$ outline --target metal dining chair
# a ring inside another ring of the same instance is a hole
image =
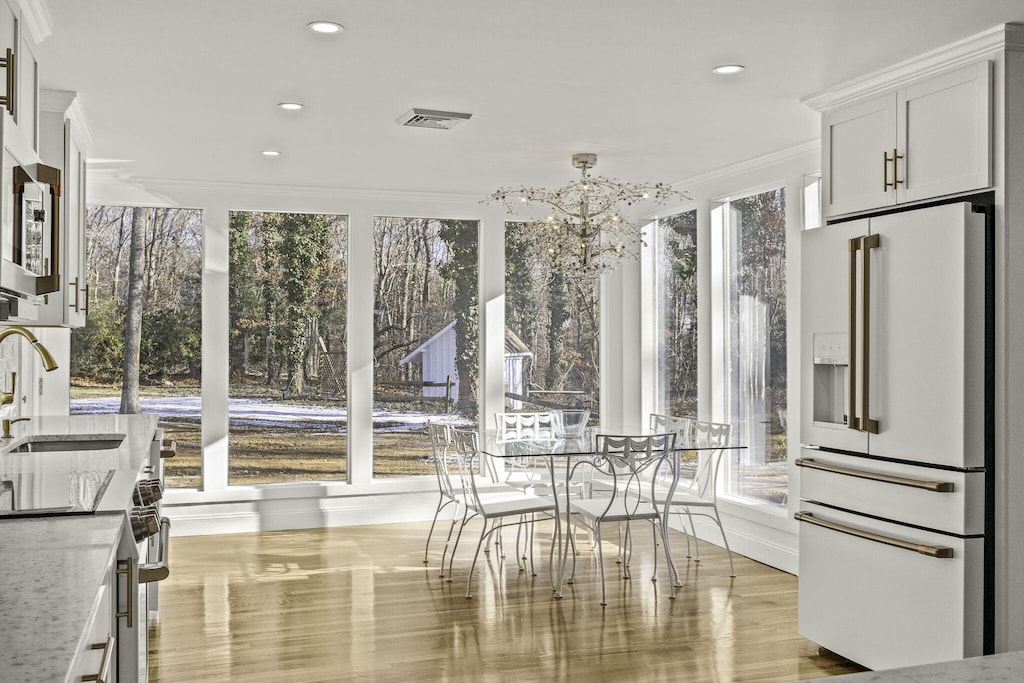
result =
[[[536,575],[533,564],[533,527],[536,513],[552,513],[555,508],[554,499],[526,494],[496,497],[481,492],[478,485],[477,476],[481,454],[476,431],[453,429],[452,434],[455,453],[459,471],[462,495],[463,518],[456,536],[456,549],[463,529],[471,519],[480,518],[483,523],[468,578],[466,598],[470,599],[474,571],[481,550],[491,536],[508,526],[515,526],[522,532],[525,527],[530,569],[532,574]],[[454,559],[455,550],[453,548],[448,574],[451,581],[451,564]],[[520,570],[526,569],[524,565],[520,565]],[[497,537],[500,546],[500,532]]]
[[[494,414],[497,437],[498,441],[552,439],[554,434],[553,417],[551,412],[499,412]],[[504,463],[508,468],[500,477],[492,461],[488,463],[493,479],[525,490],[550,489],[551,483],[546,466],[538,458],[526,457],[523,458],[507,458]]]
[[[429,547],[436,524],[442,510],[450,505],[455,506],[441,558],[439,578],[445,578],[444,564],[456,525],[459,518],[459,511],[462,505],[463,493],[458,473],[455,473],[455,483],[449,466],[455,459],[452,444],[452,427],[447,424],[428,421],[427,426],[439,491],[439,498],[425,544],[423,565],[429,564]],[[515,496],[521,495],[521,491],[511,486],[497,484],[488,486],[484,495],[493,498],[500,495],[507,497],[511,494]]]
[[[572,502],[571,521],[573,525],[582,526],[593,534],[598,552],[598,559],[602,585],[602,605],[607,605],[605,573],[601,532],[602,524],[613,523],[625,525],[625,533],[620,535],[620,552],[622,560],[622,580],[631,579],[629,569],[632,551],[632,522],[642,520],[651,523],[655,548],[653,581],[657,581],[657,548],[660,537],[670,571],[678,584],[678,576],[667,541],[667,514],[654,500],[653,491],[656,480],[655,473],[662,469],[666,460],[674,457],[675,433],[644,436],[614,435],[598,435],[596,453],[592,459],[580,461],[575,467],[590,467],[611,485],[609,489],[595,492],[595,497]],[[669,480],[667,490],[670,496],[674,491],[674,481]],[[575,564],[570,581],[575,581]]]
[[[731,577],[735,577],[733,558],[717,507],[717,482],[721,461],[725,451],[721,448],[699,451],[697,468],[693,478],[684,484],[676,486],[671,496],[665,487],[658,488],[654,500],[655,504],[665,506],[681,515],[686,514],[696,550],[696,562],[700,562],[699,543],[693,521],[693,516],[704,516],[715,522],[719,529],[729,558]],[[731,424],[702,421],[693,421],[692,426],[694,443],[702,447],[723,447],[729,445],[732,429]]]

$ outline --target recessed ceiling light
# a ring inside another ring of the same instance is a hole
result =
[[[304,109],[303,103],[293,102],[282,102],[278,104],[279,108],[292,111]]]
[[[344,30],[344,27],[338,23],[330,21],[313,21],[306,26],[313,31],[318,33],[329,34],[338,33]]]
[[[262,155],[268,157],[276,157],[280,155],[280,151],[276,150],[268,149],[261,152]]]
[[[711,71],[716,74],[732,74],[740,72],[746,68],[742,65],[734,64],[715,66]]]

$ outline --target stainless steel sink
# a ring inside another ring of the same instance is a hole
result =
[[[67,452],[116,449],[121,445],[126,435],[122,434],[62,434],[58,435],[31,435],[18,440],[7,452],[14,453]]]

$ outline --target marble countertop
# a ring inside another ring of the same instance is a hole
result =
[[[156,425],[156,416],[82,415],[78,416],[43,416],[13,425],[13,438],[0,443],[0,470],[22,474],[41,473],[53,474],[69,467],[81,470],[114,470],[113,474],[95,514],[21,518],[0,518],[0,679],[30,682],[63,680],[82,642],[108,570],[113,564],[136,476],[147,461]],[[74,434],[125,434],[123,444],[113,449],[59,453],[9,453],[27,438],[60,440]]]
[[[113,561],[125,514],[101,513],[93,515],[0,520],[0,671],[0,679],[29,683],[63,681],[79,649],[84,647],[83,638],[107,571]]]
[[[1024,652],[1010,652],[949,662],[886,670],[872,671],[810,680],[802,683],[817,683],[839,681],[843,683],[898,683],[923,682],[934,683],[989,682],[1016,682],[1024,680]]]

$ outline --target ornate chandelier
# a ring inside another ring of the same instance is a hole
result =
[[[581,178],[555,190],[522,186],[500,188],[486,198],[486,202],[501,201],[510,214],[516,214],[518,207],[541,203],[550,213],[546,219],[539,219],[524,223],[525,238],[542,246],[549,256],[552,268],[569,277],[594,278],[614,268],[625,258],[638,258],[640,245],[646,246],[645,234],[641,227],[625,217],[620,209],[620,205],[630,206],[647,200],[662,204],[671,199],[688,200],[688,196],[663,183],[649,184],[624,182],[590,174],[597,161],[596,154],[582,153],[572,155],[572,165],[581,170]]]

